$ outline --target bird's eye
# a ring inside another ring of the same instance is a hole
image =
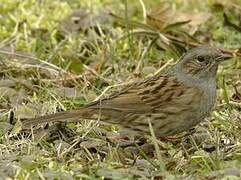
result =
[[[197,59],[198,62],[203,63],[205,60],[206,59],[202,56],[198,56]]]

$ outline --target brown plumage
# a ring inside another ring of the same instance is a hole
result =
[[[113,94],[108,97],[88,104],[76,110],[67,111],[35,118],[23,121],[23,128],[28,128],[35,125],[46,122],[65,121],[80,121],[82,118],[87,119],[99,119],[105,122],[117,124],[140,133],[149,133],[148,119],[151,121],[156,135],[160,137],[175,134],[187,130],[200,122],[207,116],[215,101],[215,93],[216,89],[215,82],[215,76],[218,64],[221,59],[224,59],[222,54],[217,49],[205,46],[194,49],[188,53],[165,75],[154,76],[143,81],[134,83]]]

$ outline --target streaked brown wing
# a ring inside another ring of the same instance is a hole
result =
[[[160,76],[156,77],[153,77],[141,82],[132,85],[124,89],[117,94],[111,95],[109,98],[103,99],[90,105],[87,105],[87,107],[97,109],[95,108],[100,108],[103,110],[114,110],[117,112],[127,113],[142,114],[150,113],[155,111],[164,104],[169,103],[167,104],[177,103],[177,99],[179,99],[180,103],[189,104],[192,98],[192,97],[182,100],[181,96],[186,96],[190,96],[198,90],[184,85],[178,82],[175,76]]]

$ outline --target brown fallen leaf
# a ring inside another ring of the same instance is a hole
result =
[[[7,87],[0,87],[0,97],[4,98],[10,101],[12,107],[16,107],[21,104],[26,97],[25,91],[23,90],[16,91],[15,89]]]
[[[84,32],[88,29],[90,28],[94,28],[98,25],[102,25],[110,21],[110,17],[109,17],[108,13],[103,12],[98,15],[93,15],[89,13],[88,14],[85,10],[79,9],[81,10],[74,10],[73,13],[64,20],[61,23],[59,30],[62,35],[66,35],[78,32]]]
[[[176,12],[175,16],[177,21],[191,21],[188,24],[184,25],[185,30],[187,30],[191,35],[195,34],[196,30],[197,32],[199,28],[202,24],[205,24],[211,16],[211,14],[206,12]]]
[[[83,147],[88,149],[93,148],[100,147],[106,145],[106,142],[99,139],[95,139],[91,138],[92,139],[89,139],[80,143],[80,147]]]
[[[164,28],[167,24],[171,18],[172,16],[173,18],[175,13],[171,8],[171,4],[167,3],[163,3],[163,4],[157,7],[153,7],[147,14],[147,16],[146,23],[151,26],[159,30],[164,29]]]
[[[160,5],[160,6],[152,8],[147,15],[147,24],[157,29],[158,30],[164,31],[167,29],[172,29],[176,30],[181,27],[190,34],[193,35],[198,30],[200,25],[204,24],[211,16],[211,14],[206,12],[195,12],[193,11],[185,12],[174,10],[169,2],[165,2],[161,4]]]

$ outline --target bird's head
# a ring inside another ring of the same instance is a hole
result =
[[[227,59],[231,58],[231,56],[225,55],[219,50],[216,48],[209,46],[202,46],[195,48],[186,53],[177,64],[175,69],[188,77],[195,79],[205,79],[214,78],[216,74],[218,66],[219,63]]]

